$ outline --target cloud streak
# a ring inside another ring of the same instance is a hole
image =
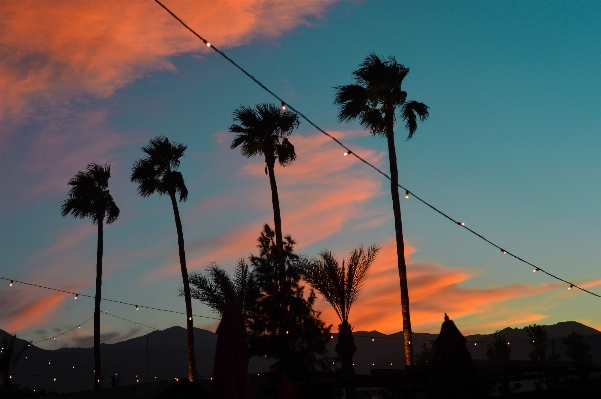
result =
[[[0,16],[0,84],[4,91],[0,99],[0,120],[13,121],[40,114],[40,107],[65,105],[86,95],[104,98],[137,79],[157,71],[176,71],[168,57],[191,52],[202,55],[210,51],[157,4],[150,1],[125,2],[116,0],[91,3],[74,0],[58,2],[42,2],[32,1],[4,2]],[[282,0],[266,2],[258,0],[233,0],[194,2],[178,0],[164,2],[190,26],[196,29],[219,47],[230,47],[245,44],[254,39],[276,37],[301,25],[308,25],[311,18],[320,17],[330,2],[316,1],[291,2]]]
[[[409,290],[412,327],[413,331],[426,332],[437,332],[445,312],[456,320],[472,316],[485,317],[494,309],[496,317],[494,320],[486,319],[478,328],[513,325],[525,322],[539,321],[546,316],[536,312],[520,312],[508,316],[498,311],[506,306],[501,303],[520,298],[538,295],[558,287],[557,284],[534,286],[518,284],[480,289],[468,288],[461,285],[476,276],[477,271],[464,268],[453,268],[430,262],[415,262],[409,257],[416,249],[406,244],[407,271],[409,283]],[[392,240],[384,244],[371,270],[362,295],[351,311],[350,320],[355,330],[376,330],[387,333],[402,331],[402,319],[395,242]],[[335,325],[339,324],[333,309],[324,301],[320,301],[319,307],[323,312],[323,319]]]

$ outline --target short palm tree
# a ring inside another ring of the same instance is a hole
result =
[[[352,73],[356,84],[336,87],[335,104],[340,105],[339,116],[339,121],[348,121],[359,119],[360,124],[374,135],[384,136],[387,140],[390,169],[391,191],[393,205],[400,284],[404,342],[405,364],[409,365],[413,364],[413,351],[408,289],[400,204],[398,185],[398,174],[397,159],[394,138],[394,125],[398,112],[408,131],[407,141],[412,138],[417,129],[417,120],[424,121],[429,115],[428,108],[425,104],[415,101],[407,101],[407,93],[401,89],[402,82],[409,72],[409,68],[399,63],[392,56],[385,60],[372,53],[368,55],[359,68]]]
[[[260,293],[251,269],[247,262],[242,258],[236,266],[233,278],[223,269],[215,263],[208,265],[205,274],[199,273],[191,273],[189,276],[189,281],[193,288],[191,288],[191,296],[199,300],[221,315],[222,315],[227,305],[231,302],[237,302],[241,307],[245,320],[249,320],[249,315],[252,311],[254,303],[258,298]],[[183,296],[183,289],[181,293]]]
[[[28,348],[28,343],[24,343],[22,347],[18,349],[15,347],[16,335],[9,336],[2,339],[1,345],[2,349],[0,351],[0,375],[3,379],[3,390],[8,393],[12,388],[11,377],[12,379],[12,373],[22,354]]]
[[[187,147],[179,143],[171,143],[167,137],[159,136],[150,140],[149,144],[141,149],[147,155],[136,161],[132,169],[131,181],[138,184],[138,194],[143,197],[147,197],[155,193],[162,195],[168,195],[171,201],[175,219],[178,241],[179,256],[186,310],[188,363],[188,377],[191,382],[195,380],[195,366],[194,343],[191,297],[187,271],[182,224],[177,203],[176,194],[179,194],[179,202],[187,200],[188,192],[182,174],[177,169],[180,164],[180,159],[184,154]]]
[[[338,341],[335,349],[342,363],[342,378],[346,381],[352,380],[354,374],[353,359],[356,349],[352,332],[352,327],[348,321],[351,308],[358,298],[364,286],[368,271],[380,248],[372,244],[366,251],[362,246],[353,250],[348,258],[340,264],[334,255],[329,251],[325,250],[319,253],[319,258],[307,262],[303,271],[303,278],[331,304],[340,320]],[[347,397],[355,397],[356,395],[352,386],[347,386]]]
[[[94,348],[95,370],[95,389],[100,389],[101,385],[100,321],[100,311],[102,276],[103,244],[103,229],[104,223],[111,224],[118,218],[120,211],[116,205],[108,189],[108,181],[111,175],[109,165],[99,165],[92,163],[87,166],[86,171],[79,172],[67,183],[72,187],[69,192],[69,198],[62,203],[61,212],[63,218],[69,214],[77,218],[89,217],[93,224],[98,224],[98,230],[95,304],[94,317]]]
[[[234,149],[240,146],[242,155],[249,158],[256,155],[263,155],[266,165],[266,172],[269,176],[272,195],[272,201],[274,216],[274,223],[279,259],[278,265],[279,269],[280,283],[284,280],[285,270],[280,208],[278,193],[274,170],[276,159],[283,168],[292,163],[296,158],[294,147],[288,139],[292,132],[299,124],[298,116],[294,113],[285,111],[273,104],[259,104],[254,108],[242,106],[234,111],[233,116],[236,123],[230,126],[229,131],[237,134],[230,147]]]

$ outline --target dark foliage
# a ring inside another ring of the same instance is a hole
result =
[[[486,357],[490,360],[510,360],[511,358],[512,349],[507,340],[504,334],[502,334],[498,331],[496,331],[493,336],[493,342],[487,344],[486,351]]]
[[[526,327],[526,332],[529,339],[529,343],[533,349],[528,353],[529,358],[533,361],[549,361],[556,360],[559,356],[553,356],[548,354],[547,333],[544,327],[539,325],[533,324]]]
[[[582,379],[586,378],[590,372],[590,368],[593,366],[592,361],[592,357],[589,353],[591,348],[583,339],[582,335],[575,332],[572,332],[563,339],[563,344],[568,347],[566,354],[570,359],[576,362],[576,369],[579,375]]]

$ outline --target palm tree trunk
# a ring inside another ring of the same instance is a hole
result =
[[[103,216],[98,218],[98,231],[97,254],[97,264],[96,287],[95,298],[94,321],[94,373],[95,377],[94,384],[95,389],[101,389],[101,363],[100,340],[100,310],[101,296],[102,274],[103,244],[103,234],[104,214]]]
[[[401,304],[402,309],[403,327],[405,365],[413,365],[413,359],[412,334],[411,327],[408,289],[406,267],[404,252],[404,241],[402,227],[402,223],[398,185],[398,173],[396,152],[394,139],[393,120],[393,114],[394,110],[391,106],[387,106],[385,112],[386,132],[388,147],[390,169],[391,185],[391,189],[395,226],[398,267],[400,282]]]
[[[181,271],[184,289],[184,295],[186,307],[187,335],[188,365],[188,379],[193,382],[195,378],[195,356],[194,345],[193,324],[191,299],[186,262],[184,244],[183,231],[175,194],[175,192],[170,192],[169,195],[171,200],[174,213],[178,239],[178,245]]]
[[[338,327],[339,334],[335,350],[341,361],[341,377],[346,394],[346,398],[351,399],[355,399],[357,396],[354,378],[355,374],[353,362],[353,357],[357,350],[352,333],[351,325],[345,319]]]
[[[278,261],[280,285],[284,283],[285,276],[284,257],[282,231],[279,199],[274,171],[275,160],[266,159],[272,195],[272,201],[274,217],[274,224],[276,239],[276,245],[278,249],[279,258]]]

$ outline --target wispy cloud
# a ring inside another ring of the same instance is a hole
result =
[[[555,289],[556,285],[531,286],[523,284],[517,284],[479,289],[469,288],[461,285],[477,275],[477,271],[464,268],[453,268],[435,263],[411,261],[410,255],[416,249],[406,243],[406,256],[408,260],[407,275],[408,273],[411,317],[413,331],[424,332],[437,332],[445,312],[456,320],[470,316],[487,315],[494,310],[496,314],[494,320],[484,319],[477,329],[511,325],[539,320],[545,317],[538,312],[519,312],[508,315],[498,311],[506,302],[517,298],[533,296]],[[363,293],[351,311],[350,320],[355,330],[376,330],[389,333],[402,331],[402,320],[399,282],[395,241],[390,241],[384,244],[371,270]],[[339,323],[334,312],[325,301],[320,301],[319,307],[323,310],[324,319],[335,325]]]
[[[4,89],[0,100],[0,119],[6,124],[35,114],[41,107],[63,105],[84,95],[107,98],[118,89],[139,78],[160,70],[176,70],[168,57],[189,52],[204,54],[210,51],[157,4],[150,1],[107,1],[91,3],[78,1],[43,2],[25,1],[5,2],[0,17],[1,32],[0,37],[0,86]],[[193,2],[182,0],[166,0],[165,4],[220,48],[244,44],[261,37],[276,37],[301,25],[308,25],[311,17],[320,17],[330,2],[317,0],[297,2],[284,1],[236,0]],[[3,130],[5,135],[11,130]]]

